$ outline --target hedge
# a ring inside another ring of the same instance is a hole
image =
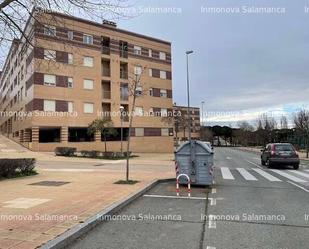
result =
[[[3,177],[8,178],[13,177],[18,174],[25,175],[29,174],[30,173],[34,171],[36,161],[34,158],[30,158],[12,159],[8,159],[4,158],[6,159],[0,159],[0,177]]]
[[[70,157],[74,156],[76,152],[76,148],[70,147],[57,147],[56,146],[55,151],[56,156],[65,156]]]

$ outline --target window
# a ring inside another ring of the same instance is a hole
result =
[[[144,128],[135,128],[135,136],[139,137],[144,136]]]
[[[87,67],[93,67],[93,57],[89,57],[85,56],[83,58],[83,65]]]
[[[93,89],[94,81],[89,79],[84,79],[83,84],[84,89],[92,90]]]
[[[93,113],[94,107],[93,103],[84,103],[84,113]]]
[[[134,74],[137,75],[141,75],[142,71],[142,67],[138,66],[135,66],[134,69]]]
[[[47,60],[51,60],[55,61],[56,59],[56,51],[52,50],[49,50],[45,49],[44,52],[44,59]]]
[[[167,90],[163,89],[160,89],[160,97],[165,97],[166,99],[167,95]]]
[[[73,62],[73,54],[69,53],[68,56],[68,64],[73,64],[74,60]]]
[[[149,114],[150,116],[154,116],[154,111],[152,107],[149,109]]]
[[[73,112],[73,102],[68,102],[68,112],[71,113]]]
[[[162,128],[161,131],[161,136],[169,136],[169,129],[167,128]]]
[[[149,57],[152,57],[152,49],[149,49]]]
[[[164,52],[160,52],[159,54],[159,58],[162,60],[166,60],[166,53]]]
[[[161,111],[161,115],[162,117],[166,117],[168,113],[167,109],[166,108],[162,108]]]
[[[93,36],[92,35],[84,34],[83,37],[83,43],[92,45],[93,43]]]
[[[69,40],[73,40],[74,39],[74,35],[73,31],[68,31],[68,38]]]
[[[136,93],[135,91],[136,96],[141,96],[142,95],[142,91],[143,91],[141,86],[137,86],[136,89]]]
[[[149,76],[152,77],[152,69],[149,69]]]
[[[149,91],[149,95],[152,96],[153,96],[153,88],[150,88]]]
[[[138,116],[143,116],[144,113],[143,108],[144,107],[140,107],[136,106],[134,112],[135,115]]]
[[[74,78],[70,77],[68,79],[68,88],[73,88],[73,79]]]
[[[166,71],[160,71],[160,78],[162,79],[166,79]]]
[[[50,36],[55,36],[56,34],[56,27],[48,25],[45,25],[44,28],[44,34]]]
[[[44,111],[46,112],[50,111],[54,112],[56,108],[56,104],[54,100],[44,100]]]
[[[134,46],[134,54],[139,55],[143,54],[142,53],[142,51],[141,47],[137,46]]]
[[[51,86],[55,86],[56,84],[56,76],[54,75],[44,74],[44,85]]]

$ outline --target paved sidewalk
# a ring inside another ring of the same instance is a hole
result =
[[[23,178],[0,181],[0,189],[6,191],[1,191],[0,200],[0,249],[14,248],[19,249],[23,248],[28,249],[37,247],[57,236],[80,222],[82,222],[99,211],[117,201],[122,199],[146,185],[153,180],[157,178],[167,178],[174,177],[173,161],[164,161],[161,166],[148,167],[140,165],[136,170],[132,165],[131,178],[141,181],[137,184],[133,185],[116,185],[112,183],[125,177],[124,164],[122,163],[112,170],[108,168],[104,168],[89,170],[74,168],[70,171],[62,171],[59,167],[54,171],[45,170],[38,167],[39,175]],[[46,186],[30,184],[39,184],[43,182]],[[143,162],[142,157],[137,160]],[[65,168],[72,167],[67,164]],[[60,164],[56,160],[55,165]],[[151,162],[150,158],[145,161]]]

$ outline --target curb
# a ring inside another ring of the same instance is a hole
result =
[[[55,238],[47,242],[38,248],[41,249],[61,249],[67,246],[75,240],[84,234],[88,232],[100,223],[105,221],[100,219],[106,215],[112,215],[118,212],[126,206],[135,200],[154,187],[157,185],[157,184],[176,180],[172,178],[167,179],[158,179],[153,181],[148,184],[143,188],[123,199],[114,203],[110,206],[100,211],[96,214],[89,218],[83,223],[77,225]]]

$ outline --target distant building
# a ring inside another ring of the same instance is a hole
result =
[[[189,135],[188,128],[188,108],[185,106],[180,106],[174,105],[173,108],[175,114],[174,123],[174,139],[177,141],[181,141],[188,140]],[[200,122],[200,108],[196,107],[190,107],[191,127],[191,138],[194,139],[200,139],[200,131],[201,127]],[[179,117],[177,117],[177,113],[179,113],[182,115]]]

